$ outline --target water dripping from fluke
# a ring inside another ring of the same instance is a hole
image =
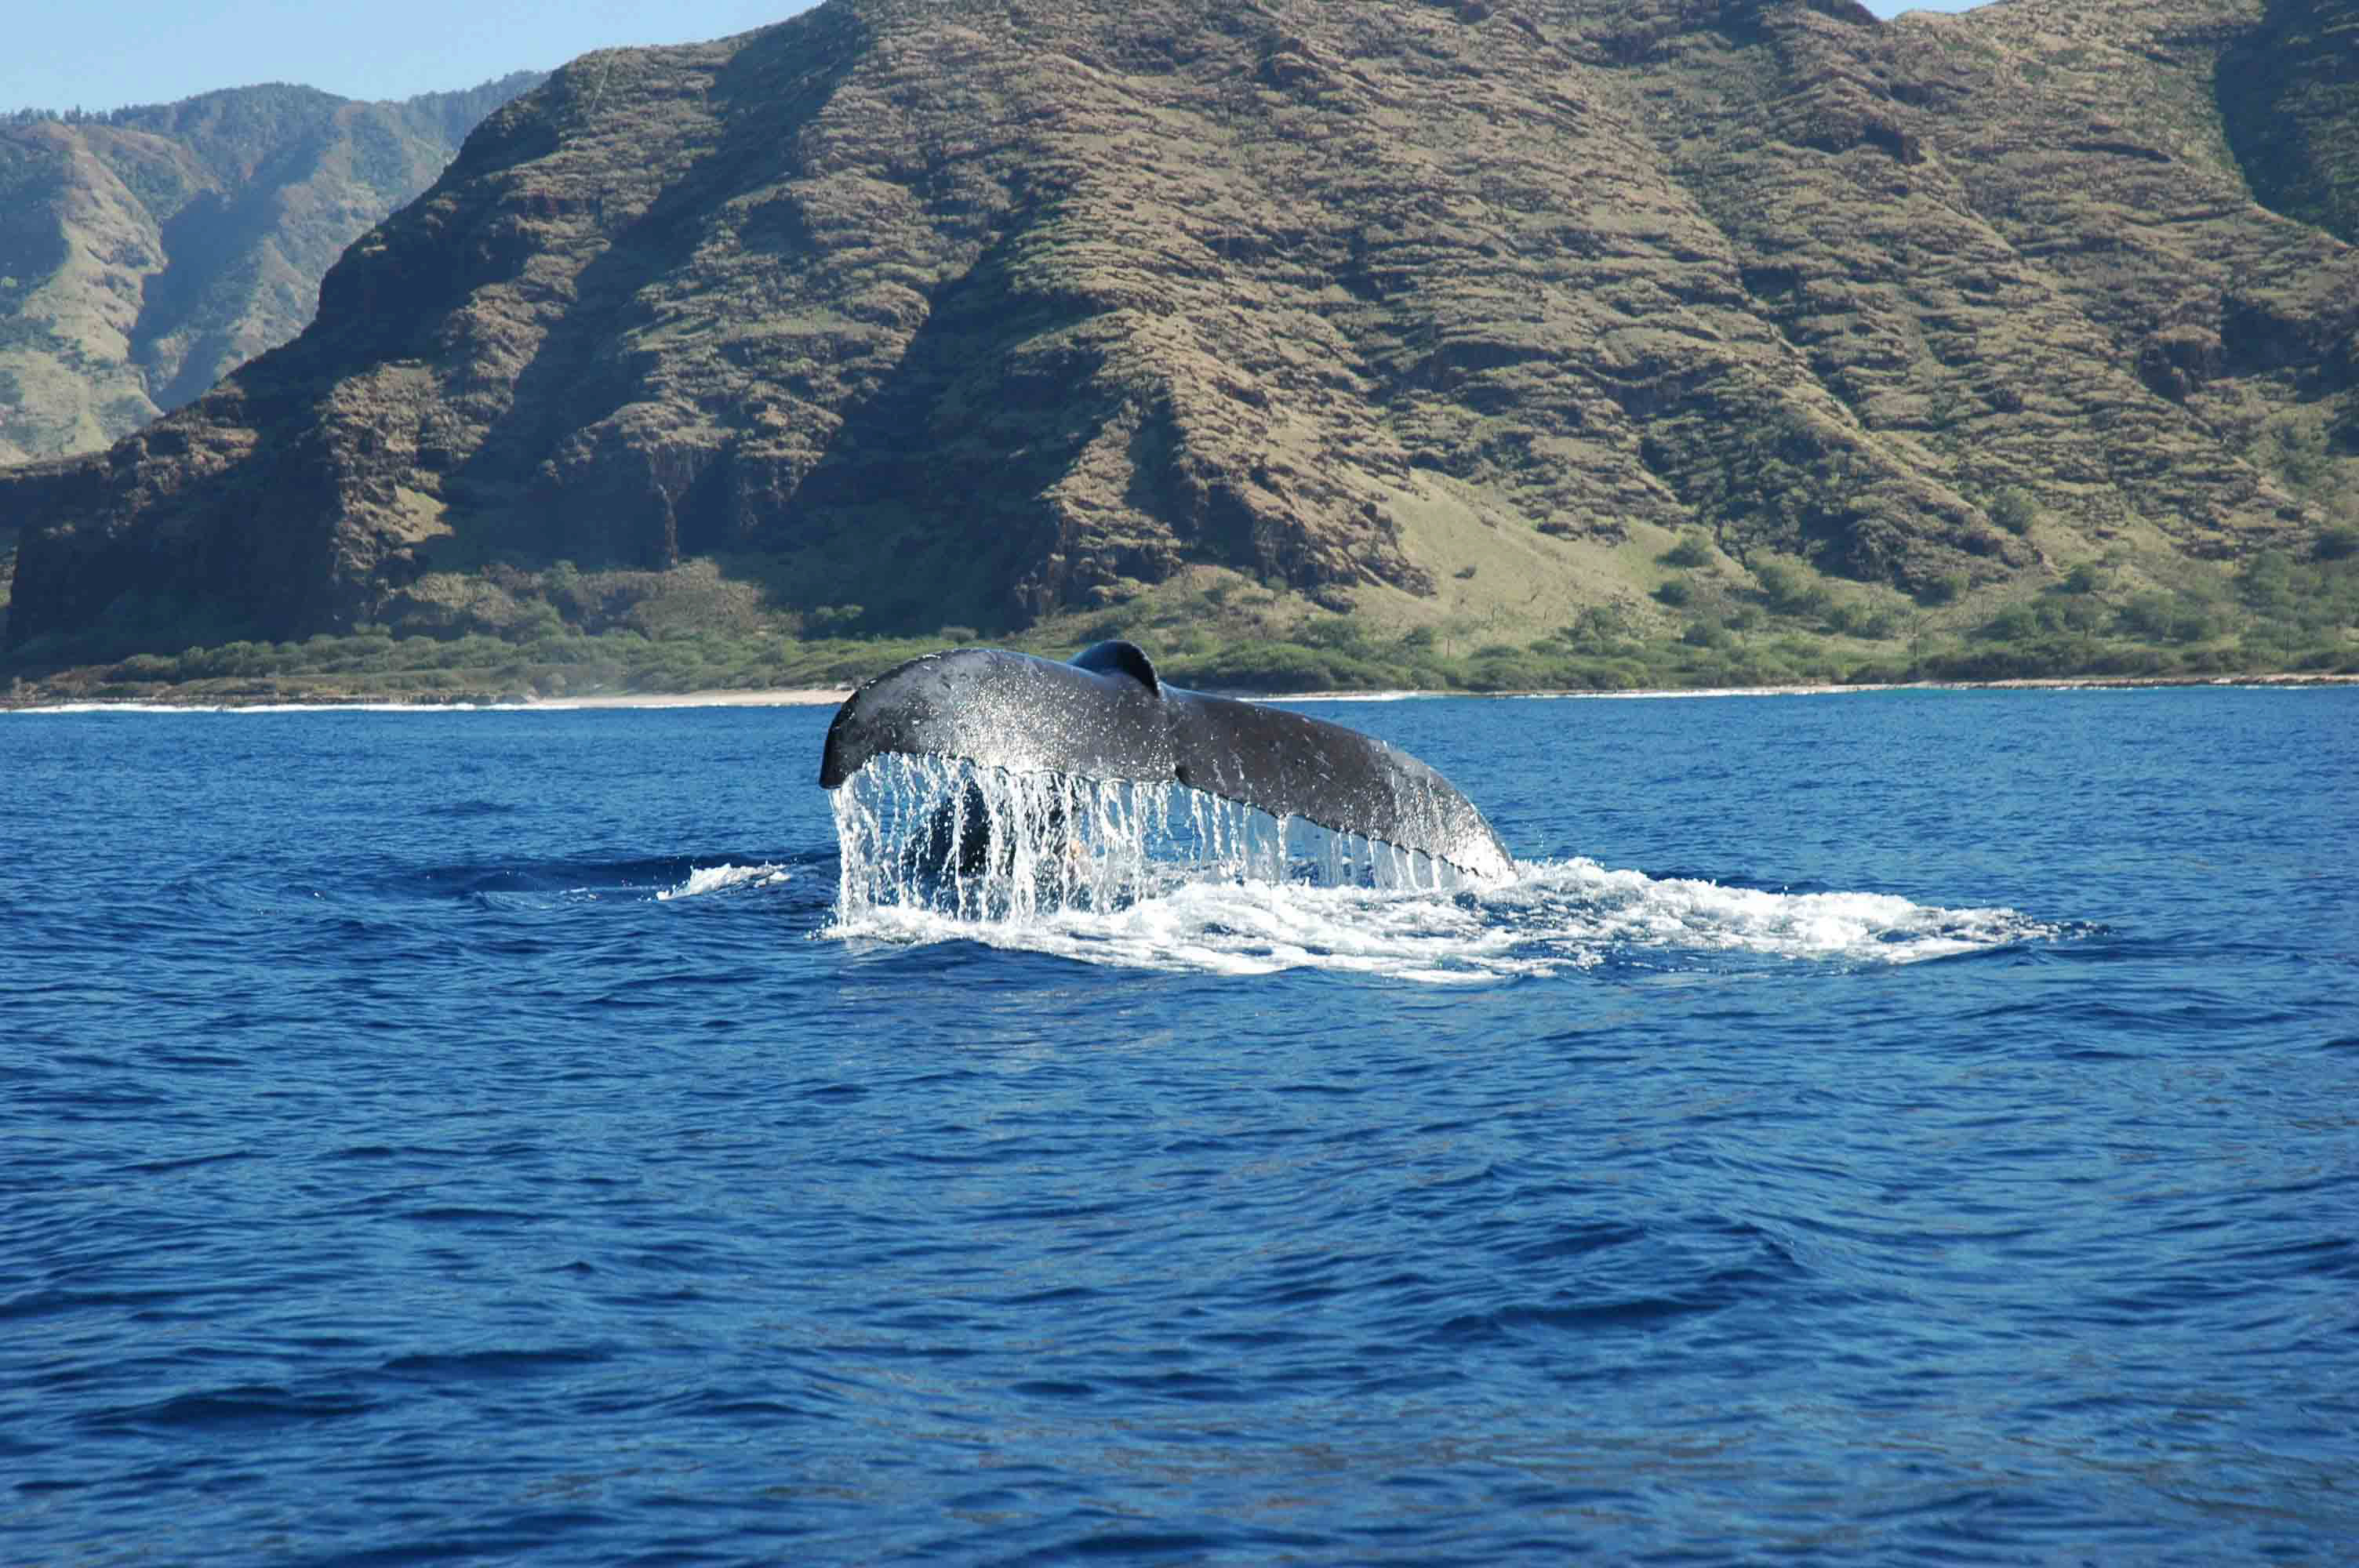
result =
[[[818,783],[831,791],[845,785],[875,759],[896,755],[948,759],[1018,776],[1050,774],[1161,790],[1184,786],[1289,823],[1298,817],[1343,836],[1360,835],[1447,863],[1474,876],[1503,880],[1515,874],[1511,855],[1480,809],[1434,768],[1380,739],[1304,714],[1172,687],[1162,681],[1144,650],[1125,641],[1100,642],[1064,664],[1005,649],[967,648],[920,656],[864,683],[836,712],[822,748]],[[951,853],[966,860],[965,846],[952,842]]]
[[[922,912],[972,923],[1021,924],[1052,912],[1113,912],[1189,884],[1294,883],[1317,887],[1453,892],[1466,881],[1455,868],[1428,854],[1266,812],[1181,785],[1011,770],[941,755],[890,753],[875,757],[831,795],[840,851],[838,926],[849,926],[883,909]]]

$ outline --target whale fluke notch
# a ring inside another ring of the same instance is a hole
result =
[[[1398,748],[1345,727],[1277,708],[1189,691],[1162,682],[1145,651],[1127,642],[1109,640],[1064,663],[1003,649],[964,648],[914,658],[863,684],[837,711],[825,741],[819,783],[835,790],[879,753],[940,755],[1009,770],[1184,785],[1266,812],[1420,852],[1479,878],[1512,875],[1513,859],[1481,811],[1438,772]]]

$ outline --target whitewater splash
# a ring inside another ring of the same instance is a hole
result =
[[[1606,869],[1589,860],[1519,863],[1513,881],[1486,886],[1429,857],[1259,812],[1182,788],[987,770],[955,759],[898,755],[877,757],[832,795],[841,859],[838,903],[828,936],[915,945],[956,940],[1126,968],[1237,974],[1309,968],[1430,982],[1474,981],[1582,969],[1614,961],[1673,972],[1798,958],[1885,965],[1950,956],[2058,934],[2008,909],[1945,909],[1867,892],[1784,893]]]
[[[1287,818],[1180,786],[1013,772],[953,758],[894,753],[875,757],[832,796],[841,855],[838,919],[853,923],[878,910],[925,910],[969,921],[1022,922],[1052,911],[1107,913],[1187,884],[1267,882],[1443,892],[1465,886],[1469,880],[1453,867],[1424,853]]]
[[[656,892],[657,902],[668,902],[744,887],[775,885],[789,880],[786,868],[767,863],[756,866],[722,865],[691,869],[688,880],[675,886]]]

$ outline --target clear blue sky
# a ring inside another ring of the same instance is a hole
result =
[[[397,0],[394,4],[321,5],[319,0],[220,0],[211,5],[173,0],[18,0],[0,62],[0,111],[24,107],[102,110],[135,103],[170,102],[215,89],[274,81],[297,82],[356,99],[382,99],[463,87],[520,69],[550,69],[597,47],[698,40],[743,31],[806,10],[814,0],[676,0],[665,5],[636,5],[618,0]],[[1908,9],[1964,10],[1984,0],[1867,0],[1880,16]]]
[[[464,87],[521,69],[549,70],[594,48],[698,40],[740,32],[808,9],[814,0],[676,0],[658,5],[615,0],[395,0],[391,3],[322,4],[317,0],[15,0],[0,55],[0,111],[24,107],[102,110],[135,103],[171,102],[211,90],[268,81],[290,81],[359,99],[386,99]]]

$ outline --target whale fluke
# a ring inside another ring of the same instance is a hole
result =
[[[1184,785],[1279,816],[1299,816],[1325,827],[1420,852],[1479,878],[1511,876],[1513,860],[1480,810],[1432,767],[1381,740],[1288,710],[1190,691],[1163,683],[1145,651],[1126,641],[1097,643],[1067,664],[1003,649],[966,648],[921,656],[864,683],[838,710],[826,737],[819,783],[835,790],[879,753],[940,755],[1006,770]]]

